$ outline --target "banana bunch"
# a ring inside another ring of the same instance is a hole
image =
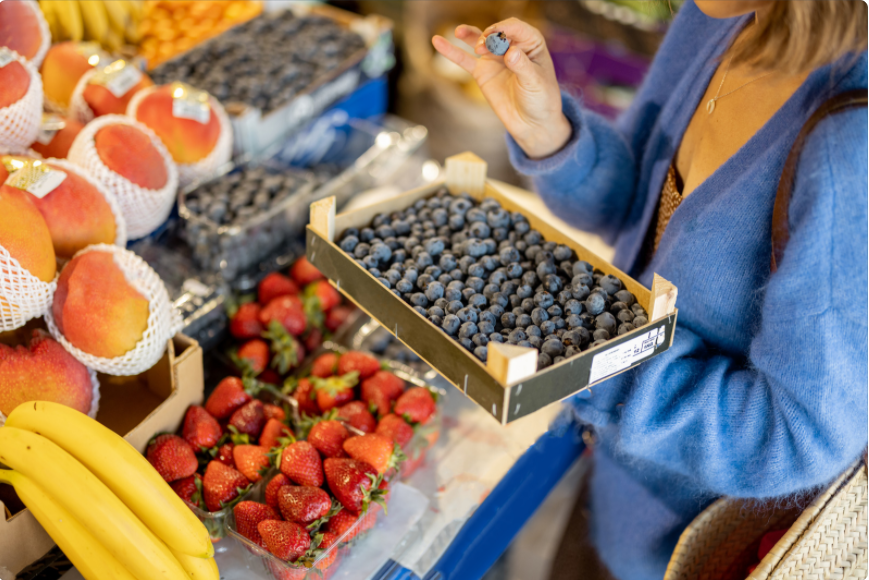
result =
[[[4,427],[0,427],[0,462],[10,469],[0,469],[0,481],[10,484],[27,507],[87,580],[218,580],[219,572],[213,557],[213,548],[206,528],[145,459],[121,437],[86,415],[60,404],[40,401],[21,404],[9,416]]]
[[[137,45],[140,39],[139,25],[143,12],[143,0],[39,0],[40,7],[49,25],[54,42],[69,40],[77,41],[88,40],[99,42],[103,47],[111,52],[116,52],[126,43]]]

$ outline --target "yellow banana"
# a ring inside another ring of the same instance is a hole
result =
[[[0,429],[0,462],[30,479],[70,513],[83,526],[138,580],[180,580],[188,578],[187,573],[170,551],[98,478],[68,453],[41,435],[13,427],[5,426]]]
[[[102,43],[108,30],[108,17],[103,3],[99,0],[78,0],[86,34],[89,39]]]
[[[128,6],[124,0],[105,0],[104,5],[108,20],[111,30],[121,37],[123,37],[128,22],[131,18]]]
[[[58,445],[84,465],[123,501],[149,529],[173,550],[200,558],[213,556],[214,550],[207,529],[139,452],[121,437],[95,420],[67,406],[47,401],[22,403],[10,413],[6,422],[7,426],[37,433]]]
[[[176,552],[173,552],[179,562],[188,574],[191,580],[219,580],[220,576],[219,570],[214,558],[199,558]]]
[[[83,40],[83,26],[82,17],[78,2],[66,0],[52,0],[64,38],[77,42]]]
[[[40,0],[40,8],[46,21],[47,22],[54,42],[61,40],[61,34],[56,11],[52,2],[44,0]]]
[[[88,580],[136,580],[100,542],[65,509],[29,479],[14,470],[0,470],[0,481],[10,484],[15,488],[16,493],[41,525],[83,576]]]
[[[123,34],[120,34],[113,29],[109,28],[103,41],[103,47],[113,53],[117,53],[123,45],[124,41]]]

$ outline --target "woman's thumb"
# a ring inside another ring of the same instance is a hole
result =
[[[534,64],[525,53],[520,48],[513,46],[507,52],[504,57],[505,66],[516,75],[518,80],[522,85],[529,86],[537,85],[539,80],[539,72]]]

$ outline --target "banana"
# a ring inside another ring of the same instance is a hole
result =
[[[94,537],[94,536],[62,507],[29,479],[14,470],[0,470],[0,481],[10,484],[15,488],[16,493],[41,525],[83,576],[88,580],[137,580]]]
[[[86,34],[89,39],[102,43],[108,30],[108,17],[103,3],[99,0],[78,0]]]
[[[138,580],[182,580],[188,578],[188,574],[166,546],[92,473],[68,453],[41,435],[13,427],[5,426],[0,429],[0,462],[25,476],[42,489],[77,520]]]
[[[104,5],[110,27],[114,32],[122,38],[124,35],[127,24],[131,17],[128,6],[124,0],[105,0]]]
[[[109,28],[103,41],[103,47],[112,53],[117,53],[122,48],[124,41],[123,34],[120,34],[112,28]]]
[[[6,421],[6,426],[37,433],[58,445],[84,465],[123,501],[142,522],[172,550],[200,558],[213,557],[214,549],[206,528],[142,455],[120,436],[86,415],[61,404],[43,401],[21,404],[10,413]]]
[[[57,14],[60,29],[62,30],[64,39],[68,39],[77,42],[83,40],[83,27],[82,16],[79,7],[78,2],[66,0],[50,0]]]
[[[61,31],[57,16],[57,13],[52,2],[44,0],[39,0],[40,8],[46,21],[47,22],[54,42],[61,40]]]
[[[220,573],[214,558],[198,558],[177,552],[172,552],[188,574],[191,580],[220,580]]]

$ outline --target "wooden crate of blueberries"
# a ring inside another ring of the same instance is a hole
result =
[[[486,163],[470,152],[446,159],[446,180],[352,212],[336,215],[334,197],[311,204],[311,222],[307,229],[307,258],[345,294],[463,392],[506,424],[656,356],[669,349],[676,321],[676,287],[657,275],[649,290],[557,229],[517,206],[486,179]]]

